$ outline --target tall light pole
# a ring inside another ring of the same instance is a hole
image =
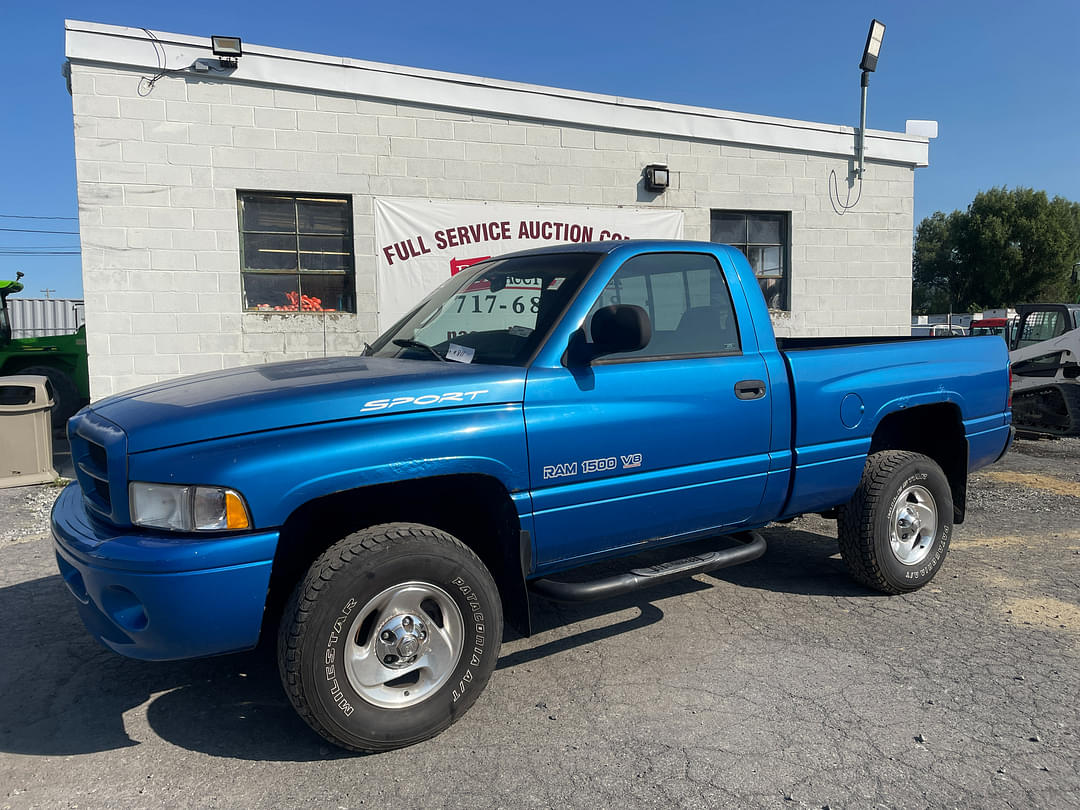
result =
[[[858,167],[856,175],[861,181],[864,173],[865,141],[866,137],[866,110],[867,90],[869,83],[869,74],[875,71],[885,28],[885,24],[874,18],[870,26],[860,66],[862,71],[861,78],[861,97],[860,122],[858,148]]]

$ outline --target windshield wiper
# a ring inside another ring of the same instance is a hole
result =
[[[397,346],[405,348],[420,348],[428,351],[441,361],[448,362],[445,357],[438,352],[435,348],[423,342],[413,339],[394,339],[390,342]]]

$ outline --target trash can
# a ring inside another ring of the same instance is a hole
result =
[[[22,375],[0,377],[0,488],[52,482],[58,477],[53,467],[52,456],[51,410],[53,403],[50,384],[45,376]]]

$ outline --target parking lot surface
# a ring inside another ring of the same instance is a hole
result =
[[[0,808],[63,807],[702,807],[1080,807],[1080,440],[1022,441],[1005,461],[973,477],[967,522],[957,529],[949,557],[934,582],[906,596],[881,596],[851,582],[837,553],[834,523],[812,516],[765,530],[770,551],[753,563],[603,603],[570,607],[535,601],[533,638],[523,639],[508,630],[497,671],[467,717],[435,739],[403,750],[364,757],[329,747],[296,717],[283,694],[269,650],[194,662],[142,663],[117,657],[89,639],[58,573],[47,536],[47,508],[60,490],[41,486],[0,491]]]

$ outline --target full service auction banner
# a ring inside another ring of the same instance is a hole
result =
[[[448,277],[473,264],[496,255],[551,244],[645,238],[682,238],[684,223],[683,211],[527,205],[473,202],[443,202],[376,198],[375,203],[375,230],[378,249],[377,288],[380,332],[385,330]]]

